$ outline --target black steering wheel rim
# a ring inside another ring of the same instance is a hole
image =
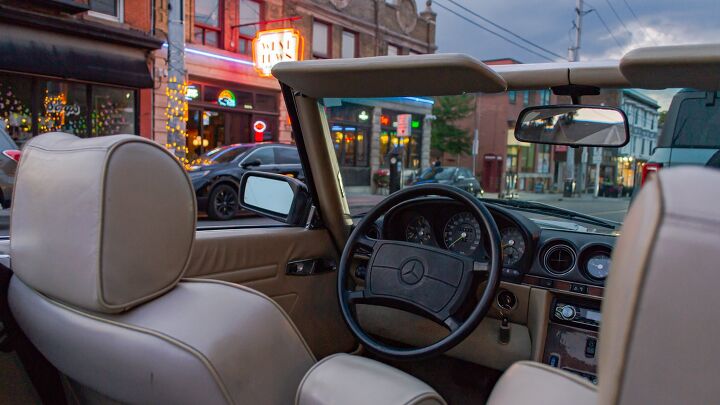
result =
[[[502,268],[501,237],[496,223],[484,204],[468,192],[449,186],[437,184],[427,184],[406,188],[391,195],[377,205],[362,218],[349,237],[342,254],[338,271],[337,286],[338,298],[343,319],[355,337],[370,351],[380,356],[393,359],[407,360],[428,358],[445,352],[460,343],[474,330],[490,309],[499,283]],[[430,195],[447,197],[462,204],[485,229],[485,235],[489,238],[490,258],[484,271],[487,275],[487,283],[479,300],[466,319],[454,328],[450,328],[450,334],[434,343],[424,347],[408,348],[397,348],[377,341],[367,334],[360,326],[352,310],[349,296],[354,292],[347,289],[348,274],[354,257],[355,248],[360,239],[367,239],[365,235],[378,218],[395,206],[405,201]]]

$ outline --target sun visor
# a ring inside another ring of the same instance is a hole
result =
[[[469,56],[460,54],[429,54],[423,55],[386,56],[346,59],[333,59],[278,63],[271,72],[279,81],[308,96],[315,97],[383,97],[406,96],[430,96],[451,95],[467,93],[492,93],[505,92],[507,85],[505,80],[485,64]]]
[[[668,46],[640,48],[628,52],[620,61],[620,69],[622,73],[634,87],[652,89],[675,88],[691,88],[711,91],[720,90],[720,44],[703,44],[699,45]]]

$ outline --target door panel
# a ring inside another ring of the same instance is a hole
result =
[[[185,277],[217,279],[240,284],[257,290],[271,297],[288,313],[315,354],[319,358],[338,352],[354,350],[355,340],[347,329],[340,315],[336,291],[336,272],[331,272],[308,276],[297,276],[284,274],[288,261],[321,258],[338,258],[327,230],[308,230],[303,228],[277,227],[273,228],[251,228],[209,231],[198,231],[191,258]]]

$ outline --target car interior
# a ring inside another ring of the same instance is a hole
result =
[[[429,96],[504,92],[523,89],[549,89],[569,99],[558,111],[545,108],[543,120],[583,108],[608,109],[584,104],[582,99],[604,88],[689,88],[720,91],[720,45],[640,47],[617,61],[488,66],[464,54],[442,54],[283,62],[272,69],[282,88],[305,177],[304,181],[274,173],[246,172],[238,188],[241,207],[284,224],[196,231],[196,200],[191,181],[178,159],[160,145],[134,135],[119,135],[85,139],[53,132],[35,137],[25,145],[16,176],[10,237],[2,246],[13,272],[7,298],[13,321],[51,373],[41,381],[24,381],[42,397],[69,403],[395,404],[641,404],[716,403],[720,390],[713,382],[720,373],[719,350],[713,349],[720,319],[713,306],[720,241],[720,172],[707,167],[679,167],[661,171],[636,196],[621,227],[585,218],[590,225],[610,232],[581,232],[544,226],[517,206],[486,203],[466,191],[439,184],[421,184],[391,194],[358,219],[350,213],[322,102],[323,98]],[[628,142],[622,118],[596,129],[570,113],[575,122],[556,120],[556,139],[524,139],[531,142],[618,147]],[[535,137],[532,124],[523,130]]]

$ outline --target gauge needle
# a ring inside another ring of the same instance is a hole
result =
[[[449,245],[448,244],[448,248],[450,248],[456,243],[465,238],[466,238],[467,234],[464,232],[462,232],[459,238],[453,242]]]

